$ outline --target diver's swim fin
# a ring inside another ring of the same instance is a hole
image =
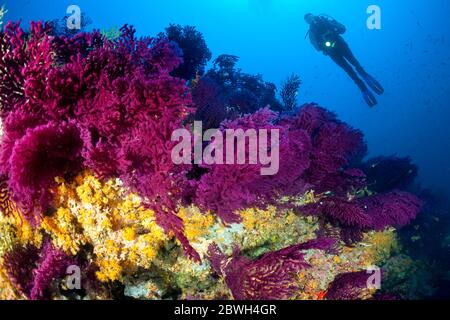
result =
[[[384,93],[384,89],[380,83],[378,81],[368,74],[365,74],[363,77],[368,86],[373,90],[376,94],[381,95]]]
[[[368,90],[364,91],[362,91],[363,97],[365,101],[371,108],[377,105],[378,103],[374,95]]]

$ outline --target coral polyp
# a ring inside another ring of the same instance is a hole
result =
[[[382,192],[371,191],[361,162],[367,149],[362,132],[339,120],[336,115],[315,104],[295,108],[294,94],[301,82],[298,77],[292,78],[286,96],[289,113],[277,113],[284,108],[276,99],[274,85],[235,69],[236,56],[220,56],[211,70],[201,76],[211,55],[201,34],[191,27],[172,26],[157,38],[137,38],[132,27],[124,26],[114,38],[98,32],[61,35],[51,23],[33,22],[26,33],[18,23],[9,22],[0,36],[0,112],[3,128],[0,150],[1,197],[0,230],[0,298],[7,299],[114,299],[112,287],[122,287],[124,296],[147,299],[303,299],[376,298],[379,290],[363,290],[367,267],[382,266],[400,250],[395,229],[413,221],[422,208],[422,201],[410,193],[383,188]],[[204,120],[206,125],[220,124],[219,130],[275,129],[280,131],[278,172],[271,176],[260,175],[261,164],[232,164],[176,165],[170,155],[175,144],[171,133],[180,128],[191,130],[193,119]],[[71,291],[66,282],[70,266],[80,269],[82,291]],[[191,40],[201,43],[199,50],[192,50]]]

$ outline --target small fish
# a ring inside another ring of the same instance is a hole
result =
[[[363,247],[371,247],[374,245],[372,244],[362,242],[360,242],[359,245]]]

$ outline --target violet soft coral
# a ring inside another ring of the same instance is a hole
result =
[[[168,232],[173,231],[190,253],[194,252],[184,236],[182,223],[175,215],[181,196],[178,180],[183,176],[171,160],[171,134],[175,129],[179,129],[190,112],[191,99],[184,81],[169,74],[182,63],[181,53],[177,45],[164,39],[136,38],[134,28],[127,26],[122,27],[120,37],[113,41],[101,37],[98,32],[73,35],[54,35],[50,24],[32,23],[27,37],[18,24],[10,23],[0,37],[2,58],[0,64],[1,85],[0,92],[2,116],[5,123],[5,139],[2,143],[0,161],[2,172],[9,177],[9,184],[14,197],[23,207],[23,213],[31,222],[38,222],[37,215],[46,210],[51,200],[51,188],[55,177],[76,170],[90,169],[102,178],[120,177],[132,191],[138,192],[146,202],[147,206],[157,211],[158,221]]]
[[[372,219],[366,212],[364,208],[355,201],[349,201],[345,198],[333,197],[329,197],[317,203],[310,204],[302,207],[300,210],[302,214],[323,217],[328,221],[339,226],[343,229],[352,228],[360,230],[369,229],[372,224]]]
[[[341,274],[337,276],[328,289],[327,293],[325,297],[328,300],[355,300],[370,299],[373,297],[370,293],[370,285],[369,280],[371,273],[364,271],[354,272]]]
[[[203,74],[207,63],[211,59],[212,55],[208,48],[203,36],[194,26],[183,26],[174,24],[170,24],[165,30],[165,32],[160,34],[159,37],[165,39],[176,42],[182,50],[183,62],[180,66],[173,71],[171,75],[187,80],[191,80],[195,78],[197,74]]]
[[[81,162],[81,155],[82,141],[80,137],[79,131],[73,123],[49,123],[46,125],[40,126],[28,131],[21,139],[17,141],[12,151],[10,159],[9,187],[17,203],[21,206],[22,212],[30,222],[34,223],[38,222],[40,214],[49,208],[51,204],[51,194],[49,190],[54,186],[54,178],[58,176],[63,176],[66,174],[76,172]]]
[[[6,272],[10,282],[23,294],[28,297],[33,286],[33,269],[36,268],[39,258],[39,249],[34,246],[28,245],[30,246],[17,246],[3,256],[3,267]]]
[[[372,230],[382,231],[387,227],[402,227],[406,225],[416,217],[420,212],[422,205],[421,200],[409,193],[398,191],[394,191],[390,193],[377,195],[364,198],[350,200],[346,198],[338,197],[327,197],[316,203],[305,205],[299,209],[301,214],[318,216],[323,217],[328,221],[341,228],[342,236],[346,242],[352,242],[361,240],[362,232]]]
[[[41,249],[31,246],[18,246],[3,256],[4,261],[3,265],[11,282],[27,297],[34,300],[50,299],[49,290],[52,283],[55,279],[61,279],[65,274],[67,267],[75,261],[64,252],[56,248],[47,240]]]
[[[395,189],[406,190],[411,186],[418,174],[418,169],[416,165],[414,165],[409,157],[404,158],[393,156],[389,156],[387,157],[378,157],[370,159],[362,164],[362,170],[367,174],[367,182],[370,186],[370,189],[378,193],[387,192]]]
[[[212,244],[209,248],[209,259],[213,268],[217,274],[222,275],[236,300],[277,300],[288,299],[292,297],[298,288],[295,282],[296,274],[301,270],[309,267],[309,265],[304,259],[304,251],[312,249],[323,250],[327,250],[335,243],[335,239],[325,238],[320,238],[309,242],[291,246],[278,251],[265,254],[257,260],[253,261],[241,255],[239,249],[235,247],[232,258],[227,258],[221,251],[216,244]]]
[[[30,299],[35,300],[50,299],[49,291],[48,291],[54,279],[60,279],[66,274],[67,267],[74,263],[74,260],[61,250],[55,248],[50,242],[46,242],[43,247],[41,254],[41,258],[38,263],[38,267],[33,271],[33,283],[30,292]]]
[[[197,194],[194,202],[205,210],[214,210],[225,223],[239,222],[240,218],[235,211],[249,207],[265,207],[270,204],[274,204],[281,196],[300,194],[306,190],[308,186],[302,179],[302,175],[309,166],[309,157],[311,146],[310,137],[302,130],[288,130],[274,123],[278,114],[266,108],[253,114],[245,116],[234,121],[225,121],[222,125],[222,130],[233,129],[254,129],[279,130],[280,136],[279,155],[280,153],[279,166],[280,170],[273,176],[267,176],[261,175],[261,164],[248,164],[249,155],[247,147],[246,160],[247,164],[219,165],[203,165],[209,171],[202,176],[198,184]],[[228,150],[225,150],[225,157]]]
[[[203,166],[209,171],[200,178],[195,202],[204,209],[217,212],[224,222],[230,223],[240,221],[235,211],[249,207],[264,207],[270,204],[274,204],[282,197],[299,195],[311,188],[318,192],[335,191],[344,196],[350,188],[360,188],[365,186],[364,174],[360,170],[350,168],[351,161],[362,156],[365,152],[366,148],[361,132],[352,128],[337,120],[334,114],[314,105],[305,105],[296,115],[278,119],[278,115],[266,108],[250,115],[244,116],[233,121],[225,121],[222,125],[222,129],[255,129],[280,130],[280,171],[273,176],[260,176],[260,165],[225,165]]]
[[[329,180],[333,181],[342,170],[348,170],[350,165],[354,162],[358,162],[366,153],[367,147],[364,141],[362,132],[351,127],[337,119],[336,115],[314,104],[308,104],[301,107],[298,113],[280,119],[279,124],[291,129],[301,129],[306,131],[310,135],[312,143],[312,149],[310,157],[311,163],[310,167],[305,172],[304,179],[315,187],[314,189],[318,192],[335,191],[328,188],[338,186],[340,181],[331,184]]]
[[[363,207],[371,218],[372,221],[371,226],[374,230],[382,230],[388,226],[392,226],[397,228],[402,227],[408,224],[413,220],[414,220],[421,210],[423,205],[422,201],[415,196],[409,193],[400,191],[393,191],[389,193],[377,195],[370,197],[364,198],[359,201],[359,205]]]

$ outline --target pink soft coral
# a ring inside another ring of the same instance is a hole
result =
[[[76,172],[79,168],[81,161],[81,155],[82,141],[80,137],[79,131],[73,123],[51,123],[27,130],[26,134],[15,143],[10,159],[9,186],[14,198],[21,206],[22,211],[30,222],[37,223],[41,213],[47,210],[51,204],[51,194],[50,190],[55,183],[54,177]]]

